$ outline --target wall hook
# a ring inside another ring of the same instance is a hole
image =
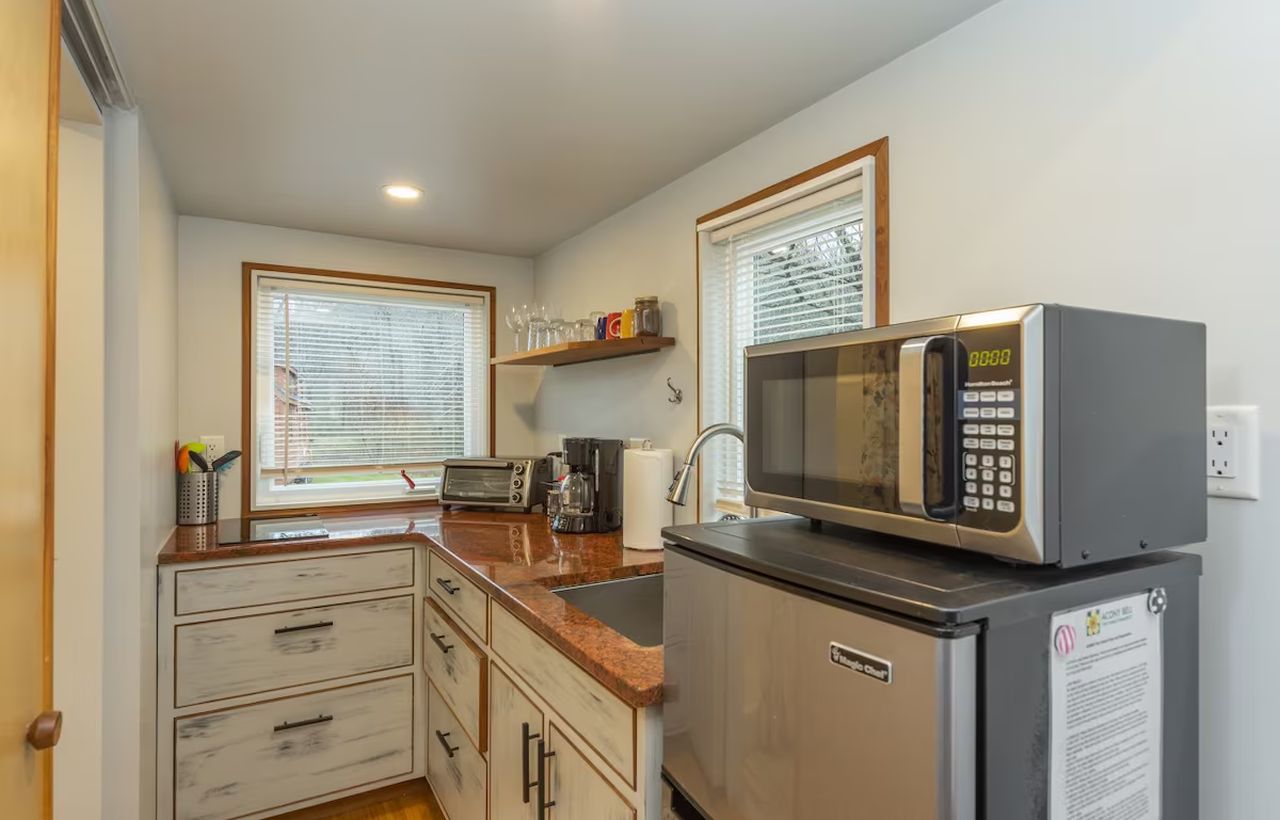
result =
[[[671,377],[667,377],[666,384],[673,395],[667,399],[668,402],[674,404],[681,404],[683,400],[683,391],[675,387],[672,383]]]

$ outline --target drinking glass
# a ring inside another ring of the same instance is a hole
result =
[[[527,350],[527,338],[526,333],[529,311],[528,305],[512,305],[505,315],[506,326],[514,335],[514,352],[523,352]]]
[[[528,350],[532,351],[538,349],[547,345],[548,325],[545,319],[538,317],[532,317],[528,322]]]

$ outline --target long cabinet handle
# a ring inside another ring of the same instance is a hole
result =
[[[538,820],[546,820],[546,810],[556,805],[555,800],[547,801],[547,760],[557,753],[553,751],[545,751],[545,740],[539,739],[537,745],[538,762],[537,766],[538,770]]]
[[[272,727],[274,732],[278,732],[314,725],[330,722],[334,719],[332,715],[326,715],[322,714],[317,717],[295,722],[285,721]]]
[[[461,589],[461,588],[452,584],[447,578],[437,577],[435,581],[444,591],[450,595],[453,595]]]
[[[438,740],[445,750],[449,758],[453,758],[459,747],[450,745],[447,739],[451,733],[447,732],[441,732],[436,729],[435,734]]]
[[[454,648],[452,644],[446,644],[443,639],[446,636],[443,634],[429,633],[431,639],[443,653],[448,653]]]
[[[301,625],[276,628],[273,632],[277,635],[331,627],[334,625],[334,621],[321,621],[313,623]]]
[[[529,723],[525,722],[522,726],[522,769],[523,803],[528,804],[531,800],[531,792],[534,787],[539,785],[539,781],[530,781],[530,761],[529,757],[530,747],[530,742],[541,737],[540,733],[531,732]]]

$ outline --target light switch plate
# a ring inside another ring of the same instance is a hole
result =
[[[1259,407],[1250,405],[1212,406],[1207,408],[1206,449],[1206,467],[1208,495],[1216,497],[1258,500],[1260,496],[1260,434]]]
[[[206,448],[205,458],[210,464],[220,456],[225,453],[225,437],[220,435],[207,435],[200,437],[200,442],[204,444]]]

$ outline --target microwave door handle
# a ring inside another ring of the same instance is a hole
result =
[[[908,339],[901,347],[899,362],[899,502],[904,513],[933,520],[925,504],[924,489],[926,478],[925,448],[926,400],[926,380],[925,359],[930,347],[947,339],[946,336],[935,335]]]

